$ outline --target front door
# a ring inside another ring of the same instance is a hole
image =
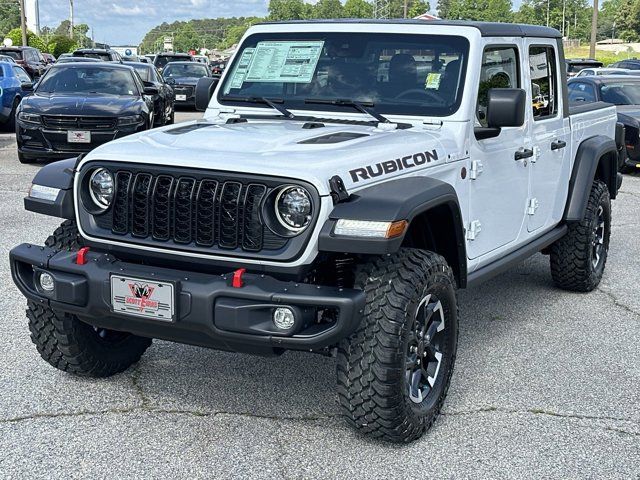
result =
[[[530,192],[527,208],[527,228],[530,233],[544,227],[550,227],[558,223],[562,215],[570,174],[570,164],[569,151],[570,131],[569,118],[563,114],[564,107],[561,88],[558,82],[560,63],[555,41],[527,40],[526,45],[529,65],[528,80],[531,85],[531,129],[534,146],[534,155],[531,159]]]
[[[530,147],[527,121],[524,126],[503,128],[497,137],[480,140],[472,139],[470,156],[472,164],[469,197],[469,223],[467,227],[467,251],[469,259],[474,259],[515,241],[523,226],[529,183],[527,160],[515,161],[515,152]],[[478,90],[478,100],[476,116],[476,126],[487,126],[485,121],[487,92],[490,88],[522,88],[522,66],[519,44],[488,46],[484,50]]]

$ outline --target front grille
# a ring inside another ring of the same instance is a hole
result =
[[[112,207],[108,214],[96,217],[96,224],[119,236],[131,235],[132,240],[138,239],[228,250],[240,249],[247,252],[258,252],[262,250],[276,250],[286,245],[287,240],[272,233],[261,221],[261,205],[273,186],[256,182],[249,182],[226,178],[169,175],[165,173],[156,174],[143,171],[132,171],[120,170],[115,173],[115,194]]]
[[[61,130],[77,129],[82,130],[111,130],[115,129],[117,122],[117,118],[105,117],[94,117],[72,116],[59,115],[59,116],[44,115],[42,119],[45,127],[52,129]]]
[[[176,94],[185,95],[188,97],[192,96],[194,91],[194,87],[190,86],[176,86],[174,90]]]

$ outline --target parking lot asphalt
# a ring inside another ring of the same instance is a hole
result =
[[[0,329],[0,478],[378,478],[640,478],[640,247],[640,176],[626,175],[618,200],[614,202],[611,247],[605,276],[598,290],[588,294],[567,293],[552,287],[547,256],[537,255],[479,288],[460,292],[460,337],[457,363],[445,409],[430,432],[419,441],[403,447],[370,440],[350,430],[340,421],[334,390],[335,359],[301,353],[287,353],[277,358],[225,353],[156,340],[139,363],[129,371],[105,380],[76,378],[52,368],[40,358],[30,340],[24,312],[25,301],[12,283],[7,259],[10,248],[23,241],[41,244],[60,221],[23,211],[22,200],[38,167],[18,164],[13,134],[0,133]],[[199,117],[196,113],[178,112],[177,121]]]

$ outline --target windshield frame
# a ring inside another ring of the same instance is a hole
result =
[[[449,117],[459,112],[463,101],[468,66],[472,50],[469,38],[462,33],[446,32],[425,33],[414,31],[405,32],[387,31],[365,32],[357,29],[353,31],[335,30],[266,31],[251,33],[244,38],[231,61],[227,65],[214,97],[217,104],[224,107],[247,107],[247,103],[229,100],[224,97],[247,96],[243,93],[231,92],[223,94],[232,77],[245,49],[254,47],[260,42],[297,41],[304,42],[325,40],[331,35],[349,35],[366,37],[366,41],[372,41],[380,44],[385,41],[384,36],[391,42],[400,43],[406,40],[407,48],[422,43],[427,45],[426,51],[434,44],[440,45],[452,40],[459,42],[461,64],[459,74],[459,82],[454,102],[443,107],[412,103],[403,104],[399,103],[392,105],[388,102],[375,103],[377,113],[389,116],[422,117]],[[305,103],[303,98],[294,99],[275,95],[284,107],[291,110],[312,112],[325,111],[340,113],[353,113],[353,109],[349,109],[339,104],[324,104],[321,109],[316,105]],[[272,110],[268,105],[256,104],[250,107],[266,110]],[[365,103],[367,102],[357,98],[358,102]],[[378,68],[382,62],[378,59]],[[429,37],[434,40],[429,43]]]

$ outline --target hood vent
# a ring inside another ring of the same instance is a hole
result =
[[[334,144],[356,139],[369,136],[370,135],[362,133],[346,132],[337,132],[305,140],[298,143],[301,144]]]
[[[167,130],[166,129],[163,133],[174,135],[179,135],[191,132],[199,129],[213,126],[214,124],[210,123],[202,122],[201,123],[197,123],[178,127]]]

